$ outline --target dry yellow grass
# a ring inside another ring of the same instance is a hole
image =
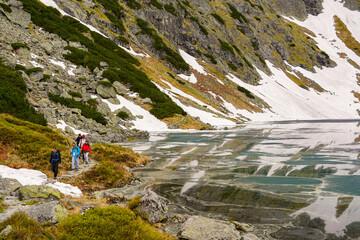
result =
[[[360,56],[360,44],[352,35],[352,34],[338,16],[335,15],[334,18],[334,24],[336,31],[337,36],[344,42],[347,47],[353,51],[359,56]]]

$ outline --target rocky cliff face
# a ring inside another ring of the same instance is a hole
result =
[[[58,126],[71,135],[77,133],[90,133],[93,141],[124,141],[137,138],[147,138],[147,134],[134,129],[151,130],[150,125],[158,130],[166,127],[208,129],[215,125],[230,125],[248,120],[275,119],[336,118],[333,113],[320,110],[311,101],[324,103],[323,108],[329,108],[332,103],[325,103],[325,99],[338,95],[332,87],[317,78],[327,78],[319,72],[342,67],[341,59],[347,59],[351,64],[353,76],[346,80],[353,82],[346,90],[350,104],[357,100],[351,90],[355,90],[359,57],[345,51],[334,44],[338,39],[330,39],[321,32],[316,32],[310,27],[304,28],[300,22],[315,17],[322,20],[331,1],[313,0],[292,1],[276,0],[245,0],[209,1],[187,0],[183,1],[163,0],[124,1],[66,0],[43,1],[58,9],[61,13],[42,11],[44,22],[39,21],[36,9],[43,5],[39,2],[9,0],[1,1],[0,16],[2,27],[0,38],[1,56],[7,64],[19,70],[29,86],[28,99],[46,118],[50,124]],[[91,106],[106,119],[106,124],[97,121],[93,114],[86,115],[81,107],[64,103],[64,98]],[[359,2],[348,0],[343,3],[334,2],[344,9],[359,10]],[[119,63],[106,48],[119,55],[130,63]],[[54,26],[44,20],[59,17],[62,25]],[[346,112],[346,118],[356,117],[356,106]],[[289,101],[294,101],[294,112],[286,113]],[[147,78],[155,84],[145,91],[142,87],[148,84]],[[117,45],[128,51],[133,57],[125,56]],[[60,96],[62,100],[49,99],[49,94]],[[91,29],[87,30],[77,24],[78,20]],[[13,43],[24,43],[25,47],[13,47]],[[136,72],[133,79],[128,79],[129,71]],[[65,34],[59,28],[74,28]],[[147,114],[148,110],[162,122]],[[139,78],[138,70],[147,75]],[[292,16],[299,20],[290,20],[285,16]],[[170,96],[161,99],[153,95]],[[356,32],[354,41],[359,40]],[[174,110],[176,105],[182,109]]]

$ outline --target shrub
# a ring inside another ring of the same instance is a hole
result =
[[[151,0],[150,3],[152,5],[161,10],[162,8],[163,10],[163,5],[156,0]]]
[[[175,16],[177,16],[175,7],[171,4],[173,3],[168,3],[170,4],[165,4],[164,7],[165,10]]]
[[[129,209],[114,206],[107,208],[97,208],[86,211],[84,215],[79,214],[71,216],[61,222],[58,227],[60,235],[58,239],[67,239],[71,240],[80,239],[95,239],[99,240],[106,239],[121,239],[126,240],[139,239],[160,240],[175,239],[175,237],[162,232],[150,226],[150,225],[139,218]]]
[[[247,65],[251,68],[254,69],[253,65],[243,56],[242,57],[242,58]]]
[[[25,66],[18,64],[16,64],[15,69],[16,70],[23,70],[23,71],[27,68]]]
[[[241,13],[232,5],[229,3],[226,4],[229,6],[229,7],[231,11],[231,17],[238,20],[240,23],[247,22],[248,22],[247,18]]]
[[[126,112],[122,111],[118,113],[117,116],[122,119],[126,119],[130,117],[129,116]]]
[[[108,12],[105,13],[105,14],[107,17],[113,24],[121,33],[125,31],[125,27],[122,21],[110,13]]]
[[[17,43],[11,43],[11,47],[15,50],[21,48],[25,48],[29,50],[31,49],[24,43],[21,43],[15,42]]]
[[[95,108],[88,105],[82,102],[77,101],[73,99],[68,98],[64,98],[58,95],[53,94],[49,93],[48,96],[51,101],[59,103],[70,108],[77,108],[81,110],[81,115],[82,115],[87,118],[90,118],[101,124],[106,125],[107,121],[102,114],[95,109]]]
[[[222,39],[218,39],[221,45],[221,48],[224,50],[231,52],[233,54],[235,54],[234,50],[229,43],[226,42],[221,40]]]
[[[3,3],[0,3],[0,5],[3,9],[5,12],[11,13],[12,11],[12,9],[7,5]]]
[[[251,41],[251,44],[253,48],[255,51],[259,50],[259,46],[258,45],[255,41]]]
[[[101,80],[103,81],[98,81],[98,84],[102,85],[106,87],[111,87],[112,86],[112,82],[108,81],[107,81]]]
[[[208,53],[203,54],[208,58],[210,59],[210,60],[213,64],[217,64],[217,61],[214,56]]]
[[[227,64],[231,70],[232,69],[233,71],[237,71],[237,67],[231,62],[228,62]]]
[[[328,59],[329,59],[329,55],[325,52],[323,51],[319,52],[326,57]]]
[[[216,13],[212,13],[211,15],[220,23],[224,25],[225,25],[225,21],[224,20],[221,16]]]
[[[256,53],[254,54],[259,58],[260,62],[264,65],[266,65],[266,62],[265,61],[260,54]]]
[[[260,22],[261,22],[261,19],[259,17],[255,17],[256,20]]]
[[[7,113],[13,115],[18,118],[25,120],[42,125],[48,125],[43,115],[36,112],[34,108],[31,106],[26,98],[27,87],[25,82],[19,73],[13,69],[0,63],[0,77],[1,81],[0,88],[0,113]]]
[[[126,3],[130,8],[135,9],[140,9],[142,8],[141,4],[137,2],[134,0],[125,0]]]
[[[24,70],[27,75],[29,75],[34,72],[38,72],[43,70],[43,69],[39,67],[35,67],[35,68],[26,69]]]
[[[198,25],[201,31],[206,35],[208,35],[208,33],[206,29],[199,21],[196,17],[192,16],[191,15],[190,19],[196,22]]]
[[[107,10],[113,13],[118,17],[120,17],[122,16],[122,12],[123,8],[120,5],[118,0],[95,0],[99,3]]]
[[[297,45],[294,43],[289,44],[290,47],[295,47]]]
[[[132,210],[138,207],[142,201],[140,198],[140,196],[137,196],[133,198],[126,204],[126,206],[128,209]]]
[[[243,93],[249,98],[254,99],[255,98],[252,93],[248,90],[240,86],[237,86],[238,91],[242,92]]]
[[[83,97],[81,93],[72,91],[68,91],[68,94],[72,96],[73,97],[82,98]]]
[[[88,99],[87,102],[90,106],[95,107],[99,104],[97,100],[95,99]]]

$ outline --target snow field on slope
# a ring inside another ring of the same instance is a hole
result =
[[[44,185],[47,181],[47,176],[43,173],[41,171],[21,168],[22,169],[16,169],[12,168],[2,165],[0,165],[0,176],[3,178],[15,179],[20,182],[23,186],[28,185]],[[65,195],[69,195],[73,197],[79,197],[83,196],[81,190],[77,187],[67,184],[59,182],[55,182],[57,183],[49,183],[45,185],[48,186],[58,190]]]
[[[328,92],[319,93],[313,89],[307,90],[301,88],[287,77],[281,70],[276,68],[267,61],[267,64],[273,74],[269,76],[257,69],[262,78],[259,86],[255,86],[245,83],[231,74],[226,75],[228,79],[247,89],[267,102],[271,107],[271,111],[265,110],[265,114],[260,114],[244,113],[245,116],[255,121],[288,120],[327,119],[348,119],[359,118],[357,111],[360,106],[352,91],[360,90],[356,80],[356,73],[360,73],[345,59],[340,58],[338,53],[343,52],[350,58],[356,62],[360,62],[360,58],[351,50],[347,48],[343,42],[336,36],[333,17],[335,15],[339,16],[345,24],[349,23],[360,22],[360,14],[347,9],[339,2],[331,0],[325,0],[323,4],[324,8],[322,13],[317,16],[313,16],[309,15],[308,19],[303,22],[287,18],[299,25],[307,28],[315,33],[317,37],[314,38],[320,49],[326,52],[338,65],[334,68],[316,68],[316,73],[309,72],[299,67],[291,67],[295,70],[299,71],[305,76],[313,80]],[[358,27],[354,32],[360,39],[360,32]],[[349,29],[353,30],[349,24]]]

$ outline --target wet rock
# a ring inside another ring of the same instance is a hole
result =
[[[51,201],[60,199],[60,193],[58,190],[42,185],[27,185],[25,186],[21,186],[16,192],[17,197],[18,195],[19,200],[23,200],[36,199]]]
[[[217,240],[240,240],[241,238],[240,233],[236,230],[234,225],[228,222],[207,218],[200,216],[193,216],[188,219],[183,226],[179,236],[181,239],[192,240],[210,240],[208,239]]]
[[[54,202],[49,202],[36,204],[32,206],[27,210],[25,212],[30,218],[34,218],[37,222],[42,223],[50,222],[51,223],[56,223],[68,217],[68,213],[65,207],[61,205],[59,201],[52,201]]]
[[[277,239],[296,240],[321,240],[326,238],[326,235],[321,232],[320,230],[312,228],[303,228],[292,227],[288,228],[282,228],[276,232],[270,234],[273,238]]]
[[[151,190],[147,189],[146,193],[141,196],[141,202],[138,208],[138,211],[145,214],[147,217],[148,221],[152,224],[160,222],[168,217],[166,215],[168,208],[168,200],[160,196]]]

